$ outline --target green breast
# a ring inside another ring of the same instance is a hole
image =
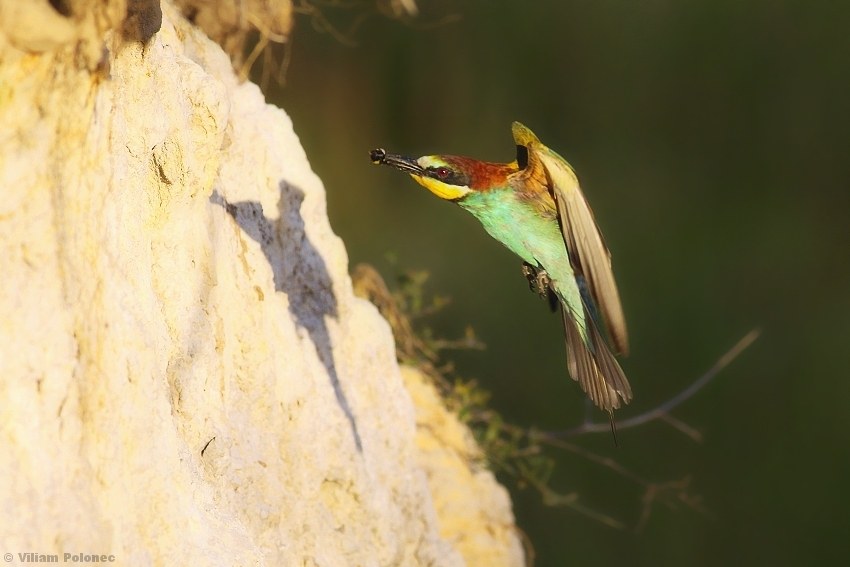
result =
[[[474,215],[490,235],[528,263],[545,269],[548,273],[555,289],[560,298],[577,316],[578,325],[583,331],[584,314],[579,291],[569,259],[565,243],[557,219],[553,217],[547,218],[542,215],[529,203],[518,198],[511,189],[498,189],[489,191],[471,193],[459,201],[459,205]]]
[[[498,189],[489,191],[471,193],[457,203],[476,217],[491,236],[529,264],[545,269],[563,306],[570,310],[582,336],[587,341],[587,332],[584,306],[557,218],[553,216],[547,218],[529,203],[517,197],[511,189]]]

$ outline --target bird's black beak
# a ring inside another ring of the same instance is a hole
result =
[[[424,169],[418,163],[416,159],[395,154],[389,154],[383,149],[375,149],[370,151],[370,159],[374,164],[383,165],[387,165],[415,175],[424,175]]]

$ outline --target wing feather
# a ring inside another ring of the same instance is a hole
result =
[[[516,121],[512,128],[517,147],[517,162],[523,172],[525,184],[547,185],[556,207],[564,240],[582,297],[581,312],[574,312],[562,301],[561,308],[568,356],[567,361],[569,374],[596,405],[609,413],[632,400],[632,390],[623,371],[600,331],[598,315],[606,327],[613,346],[624,355],[628,350],[627,328],[611,266],[611,257],[573,171],[565,160],[540,142],[532,131]]]
[[[548,175],[557,207],[566,244],[577,272],[584,275],[588,283],[592,296],[600,311],[614,346],[622,354],[628,354],[628,340],[626,324],[619,295],[611,266],[611,257],[574,173],[568,164],[559,156],[538,142],[530,151],[536,151]]]

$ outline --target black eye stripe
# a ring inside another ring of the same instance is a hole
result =
[[[468,181],[464,175],[449,168],[444,166],[432,166],[425,169],[427,175],[442,182],[450,185],[463,186],[468,185]]]

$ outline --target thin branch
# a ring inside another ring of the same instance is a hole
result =
[[[574,492],[563,494],[557,492],[553,490],[546,484],[532,478],[523,479],[538,490],[547,506],[556,507],[564,507],[569,508],[589,518],[609,527],[622,530],[626,529],[626,525],[613,517],[598,511],[579,502],[579,495]]]
[[[708,371],[682,391],[664,403],[648,411],[617,423],[618,430],[635,427],[657,419],[663,419],[687,435],[693,438],[700,438],[699,434],[694,435],[694,430],[675,419],[669,421],[669,413],[683,403],[692,397],[712,380],[758,338],[761,329],[753,329],[717,361]],[[547,433],[546,437],[570,437],[587,433],[606,432],[610,431],[610,422],[599,423],[588,420],[579,426],[568,430]]]
[[[644,486],[649,485],[649,481],[642,478],[620,464],[612,458],[604,456],[559,438],[553,437],[551,433],[535,431],[529,433],[529,438],[534,442],[539,441],[558,448],[569,451],[580,456],[588,461],[609,469],[615,473],[634,482],[639,485]]]
[[[642,507],[640,516],[634,528],[635,533],[640,533],[647,524],[655,505],[659,503],[664,504],[669,508],[676,509],[678,505],[682,504],[691,509],[706,516],[710,515],[703,505],[701,497],[695,495],[690,491],[691,477],[688,476],[680,480],[651,484],[647,486],[642,499]]]
[[[703,439],[701,432],[675,417],[669,414],[665,414],[659,417],[659,420],[663,421],[679,431],[686,436],[690,437],[694,442],[701,443]]]

